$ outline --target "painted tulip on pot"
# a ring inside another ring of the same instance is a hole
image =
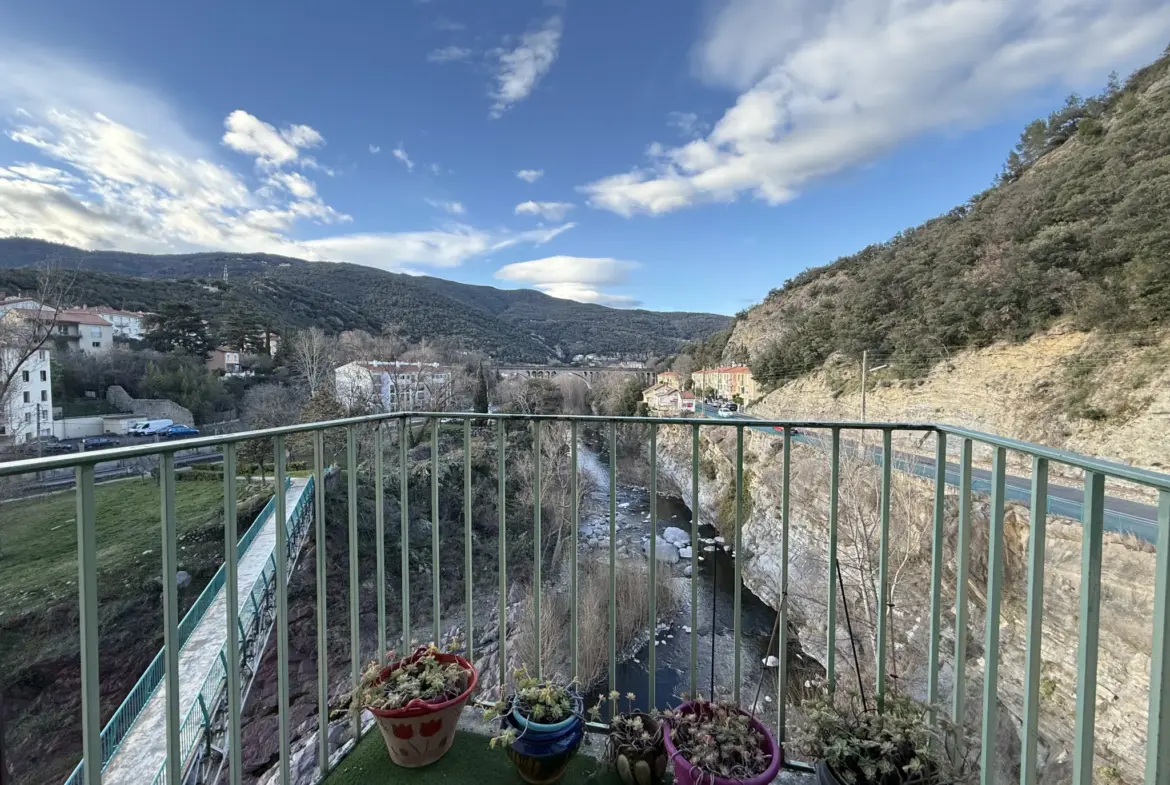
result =
[[[716,703],[698,699],[662,713],[665,721],[664,742],[668,755],[673,762],[676,785],[764,785],[773,781],[783,762],[782,750],[769,729],[757,719],[730,703]]]
[[[451,746],[459,717],[478,681],[477,671],[466,659],[431,646],[420,648],[410,655],[385,666],[374,663],[368,666],[359,685],[350,695],[350,710],[367,709],[374,715],[392,761],[403,767],[421,767],[439,760]]]
[[[633,709],[634,693],[626,693],[627,711],[613,717],[610,722],[604,756],[606,761],[616,772],[625,785],[658,785],[663,782],[668,760],[663,735],[663,724],[657,712],[645,713]],[[600,702],[589,710],[593,719],[600,719]],[[617,691],[610,693],[609,698],[616,702],[618,695]]]
[[[503,745],[522,778],[533,785],[547,785],[560,779],[584,737],[583,700],[574,688],[553,683],[539,683],[520,670],[516,675],[516,692],[496,705],[485,714],[485,719],[499,719],[501,732],[491,739],[490,746]]]
[[[818,781],[823,785],[959,785],[974,781],[978,769],[958,749],[971,750],[975,745],[956,745],[957,732],[942,712],[937,712],[937,722],[932,726],[927,715],[928,707],[905,696],[886,696],[880,713],[850,694],[831,695],[826,692],[802,705],[805,722],[797,728],[797,739],[801,750],[816,759]]]

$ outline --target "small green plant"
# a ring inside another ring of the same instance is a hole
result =
[[[902,782],[920,785],[936,785],[966,783],[972,778],[972,769],[961,756],[953,755],[955,730],[941,714],[937,719],[938,727],[932,727],[926,718],[927,707],[905,696],[887,696],[881,713],[860,705],[855,696],[831,695],[825,690],[822,695],[804,703],[806,721],[800,729],[798,743],[803,751],[828,764],[834,774],[847,785],[897,785]]]
[[[566,719],[574,714],[574,701],[576,695],[571,686],[565,686],[554,683],[541,683],[529,675],[525,668],[513,672],[516,682],[516,692],[508,698],[500,701],[485,710],[483,717],[485,721],[493,721],[514,710],[526,719],[540,724],[553,724]],[[506,726],[502,731],[490,740],[490,746],[494,748],[497,744],[508,746],[516,736],[515,729]]]
[[[352,711],[368,708],[391,710],[403,708],[416,698],[428,703],[439,703],[456,698],[465,690],[467,677],[465,669],[458,662],[444,662],[439,659],[440,649],[431,644],[419,650],[416,658],[394,669],[382,679],[386,667],[375,661],[368,664],[357,687],[348,696],[348,708]],[[396,657],[392,650],[387,656],[387,662],[395,663]]]
[[[669,723],[671,741],[677,751],[686,761],[710,775],[733,779],[745,779],[757,776],[766,771],[771,763],[770,755],[766,751],[764,735],[752,725],[750,716],[733,704],[721,702],[707,702],[700,697],[695,700],[691,711],[666,710],[661,716]]]
[[[624,783],[631,785],[646,785],[660,781],[667,767],[667,760],[663,738],[663,726],[656,709],[646,713],[637,711],[634,706],[635,695],[631,692],[626,694],[626,711],[611,718],[602,760],[615,770]],[[601,702],[607,698],[602,698],[588,711],[592,720],[599,721],[601,714]],[[614,690],[608,697],[616,707],[620,694]]]

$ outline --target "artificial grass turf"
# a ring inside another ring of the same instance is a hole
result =
[[[431,783],[443,785],[492,785],[498,783],[523,785],[523,781],[505,752],[499,748],[489,749],[487,737],[459,730],[451,749],[435,764],[415,769],[398,767],[391,762],[379,732],[372,727],[355,749],[351,751],[325,781],[324,785],[365,785]],[[597,775],[599,765],[596,759],[579,753],[571,761],[560,783],[567,784],[621,782],[617,778],[604,774]]]

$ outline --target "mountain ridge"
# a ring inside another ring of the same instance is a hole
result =
[[[187,302],[202,310],[214,322],[241,308],[276,330],[317,326],[330,332],[359,329],[374,333],[389,329],[412,341],[449,341],[461,349],[480,350],[500,360],[537,362],[570,360],[576,354],[664,355],[728,326],[731,318],[715,314],[619,309],[555,298],[533,290],[506,290],[425,276],[411,276],[348,263],[314,262],[274,255],[219,252],[158,255],[113,251],[91,251],[29,238],[0,238],[0,289],[27,290],[36,287],[32,268],[46,261],[75,272],[74,300],[139,310],[155,310],[169,302]]]

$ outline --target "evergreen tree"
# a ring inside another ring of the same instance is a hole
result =
[[[179,351],[203,358],[207,357],[213,346],[206,322],[194,308],[184,303],[173,303],[162,307],[158,313],[149,315],[146,320],[147,335],[145,340],[150,347],[163,352],[174,352]]]
[[[473,396],[473,411],[486,414],[489,410],[489,403],[487,382],[482,362],[478,367],[475,390]]]

